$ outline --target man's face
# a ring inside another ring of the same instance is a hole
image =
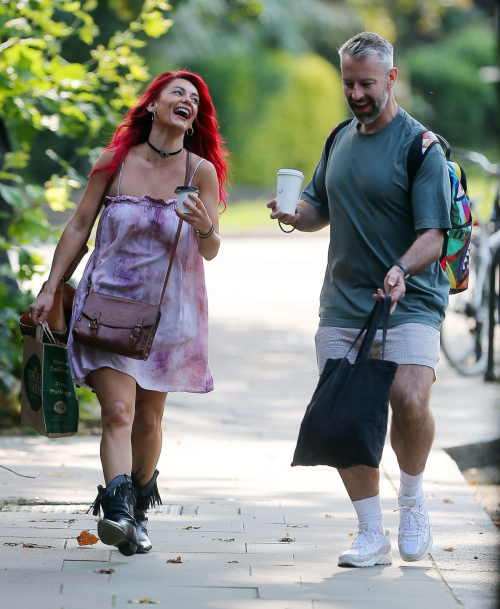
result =
[[[360,123],[366,125],[374,122],[380,117],[386,106],[392,84],[391,70],[388,74],[379,64],[380,59],[378,55],[372,55],[357,59],[344,55],[341,62],[343,89],[347,103],[355,117]]]

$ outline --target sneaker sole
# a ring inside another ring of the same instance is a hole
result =
[[[124,556],[131,556],[136,553],[138,544],[132,538],[131,540],[127,539],[123,530],[118,524],[108,520],[102,520],[98,522],[98,535],[101,541],[106,545],[111,545],[117,547]]]
[[[345,567],[372,567],[378,565],[391,565],[393,561],[391,551],[390,553],[375,556],[371,559],[363,561],[357,561],[353,558],[351,559],[347,558],[339,559],[338,566]]]
[[[421,550],[418,554],[410,555],[412,554],[407,554],[399,547],[400,554],[402,559],[406,562],[415,562],[423,559],[431,550],[433,546],[433,539],[432,530],[430,530],[429,539],[427,546]]]

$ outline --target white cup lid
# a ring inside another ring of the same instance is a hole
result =
[[[281,175],[292,175],[302,178],[300,179],[304,179],[304,175],[301,171],[293,169],[283,168],[278,171],[276,175],[278,176]]]

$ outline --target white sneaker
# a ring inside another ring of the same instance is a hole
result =
[[[389,531],[382,533],[370,530],[370,525],[366,521],[358,524],[358,531],[352,544],[348,550],[342,552],[339,557],[338,566],[369,567],[376,565],[388,565],[392,564],[392,559],[390,538]]]
[[[400,517],[400,523],[398,535],[398,545],[401,556],[405,561],[411,562],[420,560],[431,550],[433,541],[432,533],[424,494],[413,496],[402,496],[398,497]]]

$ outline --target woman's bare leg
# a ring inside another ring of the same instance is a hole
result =
[[[135,412],[132,430],[132,470],[141,485],[145,485],[153,476],[162,449],[162,419],[167,393],[146,390],[137,385]]]
[[[136,393],[136,383],[135,379],[124,373],[105,367],[91,372],[89,376],[101,407],[101,414],[103,430],[101,444],[101,459],[106,485],[117,476],[125,474],[131,474],[132,468],[132,457],[131,438],[134,416]]]

